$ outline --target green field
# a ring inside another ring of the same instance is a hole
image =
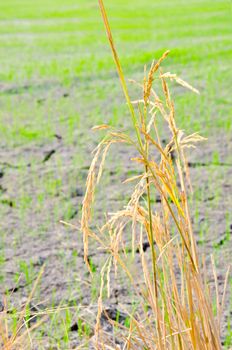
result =
[[[19,301],[28,294],[41,262],[46,262],[46,273],[37,296],[46,306],[71,303],[75,304],[81,293],[83,301],[86,291],[80,281],[87,271],[82,271],[81,236],[78,231],[60,225],[59,219],[78,224],[87,170],[92,157],[90,153],[101,137],[89,129],[96,124],[106,123],[130,130],[130,118],[123,97],[96,0],[43,0],[39,1],[19,0],[0,0],[0,143],[1,147],[0,168],[0,212],[1,216],[0,235],[0,290],[3,295],[6,290],[14,287],[20,274],[22,286],[12,297]],[[164,64],[164,69],[178,75],[201,91],[199,96],[173,85],[178,125],[189,133],[197,131],[209,139],[190,160],[196,163],[192,171],[194,190],[193,219],[201,251],[207,254],[214,252],[220,273],[224,274],[231,252],[232,215],[231,208],[232,174],[231,170],[232,158],[231,86],[232,78],[232,16],[231,1],[227,0],[154,0],[105,0],[115,41],[126,77],[142,81],[144,65],[150,66],[151,62],[158,59],[168,48],[172,51]],[[102,189],[107,185],[111,189],[108,202],[100,196],[101,206],[96,212],[101,212],[125,202],[124,193],[119,182],[135,171],[124,166],[124,156],[114,154],[110,155]],[[231,319],[232,301],[228,299],[223,329],[224,345],[229,348],[232,344]],[[62,342],[71,340],[63,335],[67,333],[66,327],[56,334],[53,324],[48,332],[55,344],[61,344],[57,349],[67,349]],[[96,300],[94,284],[87,300]],[[138,90],[130,84],[131,95],[137,98]]]
[[[27,124],[27,128],[34,132],[37,139],[54,133],[56,126],[52,115],[56,114],[57,123],[64,114],[76,114],[76,122],[84,120],[87,127],[98,121],[100,112],[93,104],[101,105],[100,101],[117,99],[118,84],[114,74],[115,70],[107,43],[96,0],[87,3],[82,1],[44,1],[33,3],[26,1],[9,1],[0,4],[1,14],[0,38],[1,42],[1,118],[3,122],[1,126],[2,133],[16,142],[25,143],[27,138],[23,131],[16,132]],[[110,1],[106,3],[117,45],[126,75],[130,78],[142,71],[144,65],[159,57],[164,50],[170,49],[171,53],[167,68],[181,75],[202,91],[200,99],[187,94],[178,97],[177,105],[184,127],[189,125],[208,134],[212,125],[217,129],[230,132],[229,99],[229,91],[231,79],[231,4],[227,1],[156,1],[152,4],[144,2],[136,2],[136,9],[133,0],[127,1]],[[55,111],[45,119],[43,117],[50,105],[37,108],[36,100],[45,94],[50,99]],[[74,95],[69,102],[54,98],[54,92],[59,89],[72,89]],[[116,116],[120,111],[112,101],[113,106],[104,111],[104,118],[117,123],[119,118],[108,116],[113,109]],[[11,121],[11,130],[5,125],[4,121]],[[32,97],[25,100],[25,94]]]

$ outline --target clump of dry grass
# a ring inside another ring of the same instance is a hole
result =
[[[98,0],[109,41],[135,131],[135,140],[124,133],[104,125],[97,126],[93,129],[105,129],[108,133],[96,149],[88,175],[86,192],[83,202],[81,228],[83,233],[85,260],[88,266],[88,249],[89,239],[93,238],[108,254],[101,273],[101,283],[99,295],[98,313],[95,330],[96,335],[95,344],[98,349],[116,348],[116,345],[101,332],[100,318],[103,311],[102,294],[105,282],[110,295],[110,272],[113,267],[117,270],[118,265],[124,270],[141,301],[139,314],[130,315],[131,320],[129,330],[117,324],[121,332],[119,336],[124,343],[123,349],[184,349],[212,350],[221,349],[220,336],[220,321],[224,299],[217,302],[217,319],[213,314],[211,301],[203,276],[192,228],[188,200],[188,193],[191,189],[189,175],[185,153],[186,148],[195,147],[196,143],[205,139],[196,133],[187,136],[176,126],[174,102],[169,89],[169,81],[173,81],[197,93],[196,89],[175,75],[168,72],[164,73],[161,68],[161,64],[168,55],[168,51],[155,63],[153,62],[141,85],[141,100],[131,101],[118,56],[115,48],[103,1]],[[138,156],[132,160],[141,165],[141,174],[125,181],[135,183],[134,190],[126,207],[110,216],[109,220],[96,232],[91,229],[91,210],[94,199],[95,188],[100,180],[107,152],[113,143],[125,143],[131,145],[137,150]],[[132,252],[135,252],[135,244],[139,245],[140,260],[143,273],[143,282],[139,291],[133,276],[127,267],[125,251],[122,238],[125,227],[131,223],[131,232]],[[162,118],[167,125],[170,133],[170,139],[164,147],[161,142],[157,122],[157,118]],[[156,212],[152,206],[152,193],[155,189],[161,199],[160,207]],[[143,241],[148,239],[150,246],[151,264],[143,250]],[[162,95],[159,96],[154,83],[162,86]],[[158,160],[151,155],[154,147]],[[149,305],[149,312],[142,306]],[[146,204],[141,200],[146,195]]]
[[[32,341],[34,331],[44,322],[47,317],[46,314],[38,321],[35,320],[36,315],[30,317],[30,304],[37,288],[40,280],[44,271],[44,265],[40,271],[36,279],[32,289],[26,301],[22,307],[20,311],[12,310],[8,306],[6,298],[4,302],[3,308],[0,313],[0,349],[9,350],[24,350],[33,348],[33,339]]]

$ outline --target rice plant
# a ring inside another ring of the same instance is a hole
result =
[[[176,126],[175,107],[169,86],[170,82],[174,82],[198,94],[198,90],[174,74],[165,71],[160,67],[169,54],[167,50],[158,61],[152,63],[148,71],[144,70],[144,78],[142,83],[133,82],[140,88],[141,96],[135,101],[131,100],[118,55],[115,47],[103,1],[99,0],[99,4],[110,46],[131,117],[134,134],[134,138],[125,132],[120,131],[105,124],[96,126],[94,130],[106,129],[106,134],[95,150],[87,179],[85,196],[83,202],[81,225],[83,236],[85,261],[90,271],[88,256],[89,239],[96,241],[99,247],[108,253],[101,271],[101,284],[99,288],[98,311],[95,328],[94,344],[96,349],[114,349],[118,346],[115,338],[105,332],[101,326],[101,317],[104,311],[102,296],[105,286],[110,297],[110,282],[111,270],[122,268],[140,302],[136,310],[132,315],[128,310],[129,323],[127,327],[116,320],[111,322],[118,330],[117,336],[123,349],[184,349],[221,349],[220,334],[220,325],[228,273],[225,279],[224,293],[220,301],[217,289],[217,316],[214,316],[211,298],[197,249],[192,227],[188,198],[192,189],[189,174],[188,163],[186,159],[186,149],[195,147],[197,143],[205,139],[197,133],[187,135]],[[105,224],[96,230],[92,228],[92,209],[96,187],[100,181],[106,157],[111,145],[116,143],[131,145],[137,152],[137,156],[131,160],[140,166],[140,174],[126,180],[124,186],[129,182],[134,182],[134,187],[130,199],[125,207],[114,213],[110,213]],[[136,277],[127,266],[127,254],[125,248],[123,235],[129,226],[131,233],[131,246],[132,254],[139,249],[142,283],[136,283]],[[169,133],[169,140],[163,145],[157,123],[161,118]],[[152,198],[156,193],[160,199],[160,205],[154,209]],[[143,245],[146,240],[150,243],[149,255],[144,252]]]

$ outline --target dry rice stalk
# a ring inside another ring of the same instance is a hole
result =
[[[185,152],[186,148],[195,148],[195,144],[204,140],[197,132],[187,136],[176,125],[174,102],[173,102],[167,80],[174,80],[181,85],[197,93],[197,90],[174,74],[162,72],[160,66],[169,53],[165,52],[155,65],[153,62],[147,76],[145,67],[143,84],[138,84],[142,91],[142,97],[133,102],[130,99],[123,73],[113,40],[103,2],[99,0],[100,7],[113,55],[127,103],[131,114],[133,127],[135,131],[136,141],[132,140],[127,134],[110,128],[104,124],[93,129],[97,130],[110,129],[107,135],[96,149],[87,179],[85,196],[83,202],[81,226],[83,234],[85,260],[88,267],[88,244],[91,236],[109,255],[102,269],[99,295],[97,320],[95,329],[98,349],[117,348],[113,338],[101,331],[100,320],[103,309],[102,291],[105,285],[110,296],[111,269],[114,267],[116,274],[121,267],[134,290],[135,296],[139,301],[136,312],[130,315],[130,326],[126,334],[126,328],[116,322],[111,323],[117,328],[117,336],[124,344],[123,349],[190,350],[220,350],[220,322],[225,296],[225,290],[220,305],[217,287],[218,322],[214,319],[211,303],[205,281],[202,275],[196,244],[192,228],[188,202],[189,176]],[[135,183],[130,199],[124,208],[114,213],[108,213],[108,218],[105,224],[97,230],[91,229],[91,211],[94,200],[95,189],[101,177],[107,153],[113,143],[126,143],[137,149],[137,156],[133,158],[141,168],[140,174],[124,181],[124,185],[129,182]],[[137,267],[138,271],[131,271],[128,262],[128,249],[124,237],[129,227],[131,232],[131,248],[132,258],[139,252],[140,261]],[[162,145],[157,124],[157,118],[161,118],[168,127],[170,135],[166,145]],[[160,196],[160,204],[153,204],[152,199],[155,192]],[[154,82],[161,85],[162,94],[158,96]],[[149,244],[150,248],[148,252],[143,251],[145,239]],[[229,271],[224,282],[226,287]],[[153,77],[157,71],[156,81]]]
[[[46,313],[40,320],[35,322],[34,325],[29,325],[33,318],[33,316],[26,320],[26,316],[28,309],[30,303],[34,295],[44,271],[44,265],[43,265],[34,283],[31,291],[21,311],[15,314],[15,318],[16,324],[12,326],[12,321],[9,317],[6,300],[2,313],[0,311],[0,345],[1,349],[8,350],[21,350],[28,349],[33,347],[32,336],[33,330],[39,327],[48,318]]]

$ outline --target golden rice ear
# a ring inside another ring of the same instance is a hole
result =
[[[197,132],[190,135],[184,137],[184,133],[179,131],[179,133],[177,137],[179,145],[183,148],[187,147],[188,148],[196,148],[195,143],[206,141],[207,139],[198,134]]]
[[[152,127],[154,124],[157,112],[156,110],[155,112],[153,112],[149,122],[146,128],[146,132],[149,134],[151,131]]]
[[[165,72],[167,73],[161,74],[161,78],[167,78],[171,80],[171,81],[175,80],[177,83],[186,88],[192,91],[197,94],[200,94],[199,90],[198,90],[185,81],[180,78],[175,74],[171,74],[170,72]]]
[[[111,128],[110,126],[105,124],[100,124],[102,125],[97,125],[93,127],[92,128],[93,131],[102,130],[108,129]]]
[[[86,190],[82,204],[81,228],[83,235],[84,255],[84,259],[89,270],[91,273],[91,269],[89,265],[88,258],[88,244],[89,236],[91,236],[90,224],[91,220],[91,214],[92,206],[94,201],[94,197],[96,182],[96,170],[97,162],[101,152],[101,147],[98,147],[96,151],[95,155],[91,163],[88,174],[86,184]]]
[[[167,57],[170,52],[168,49],[161,57],[157,62],[155,65],[154,61],[151,66],[150,70],[148,74],[148,77],[144,93],[144,103],[146,104],[149,98],[150,98],[152,86],[153,81],[155,72],[158,70],[163,60]]]
[[[109,265],[110,267],[111,265],[111,257],[108,257],[106,261],[101,270],[100,275],[101,276],[99,292],[98,303],[98,307],[96,320],[95,331],[96,340],[96,345],[98,348],[99,339],[99,335],[101,328],[101,319],[103,308],[102,300],[103,296],[104,282],[105,274],[109,275],[108,274]]]
[[[138,176],[134,176],[127,179],[122,182],[124,184],[138,180],[141,180],[139,179],[143,178],[144,175],[136,175]]]
[[[102,153],[102,157],[101,162],[99,168],[98,174],[96,182],[98,184],[101,178],[102,174],[105,161],[107,154],[112,143],[113,142],[109,142],[105,147],[105,148]]]
[[[86,184],[86,190],[82,204],[81,229],[83,234],[84,254],[84,260],[91,274],[91,269],[89,265],[88,256],[88,251],[89,237],[94,237],[98,240],[97,236],[90,228],[91,220],[91,216],[92,206],[94,202],[95,189],[101,178],[106,157],[110,147],[114,143],[121,143],[125,142],[130,143],[132,142],[128,136],[122,133],[118,132],[111,132],[110,134],[106,135],[96,148],[94,151],[94,156],[89,169]],[[101,159],[100,164],[98,165],[100,157]]]

